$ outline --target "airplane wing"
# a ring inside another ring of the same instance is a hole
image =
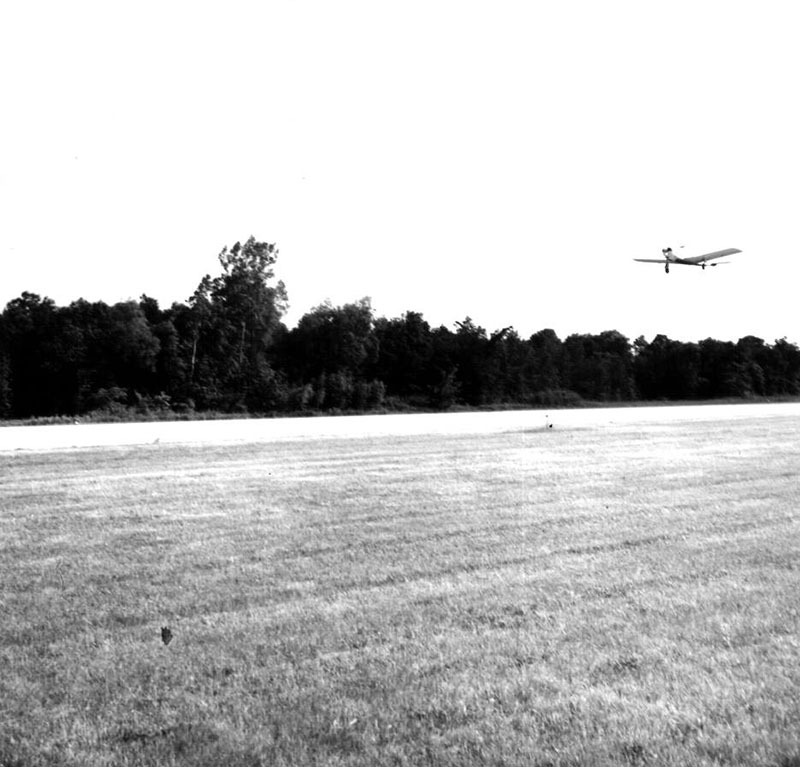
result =
[[[657,263],[662,264],[662,265],[666,263],[666,260],[662,258],[663,259],[647,259],[635,258],[634,261],[652,263]]]
[[[721,250],[709,253],[703,255],[679,259],[681,262],[689,264],[700,264],[708,261],[742,252],[740,249],[734,248],[730,248]]]

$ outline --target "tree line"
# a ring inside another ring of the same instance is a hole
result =
[[[287,306],[287,289],[274,275],[277,247],[251,238],[219,253],[220,275],[204,277],[188,301],[162,309],[151,296],[112,305],[80,299],[60,308],[50,299],[26,292],[9,302],[0,316],[0,417],[9,418],[97,413],[105,417],[209,411],[229,413],[272,413],[477,406],[510,405],[576,406],[582,403],[790,396],[800,395],[800,348],[783,338],[771,344],[751,335],[735,343],[710,339],[688,343],[658,335],[649,343],[641,336],[632,342],[614,329],[597,334],[573,334],[561,341],[552,329],[543,329],[524,339],[511,327],[489,333],[468,317],[451,328],[430,326],[419,312],[409,311],[397,318],[376,317],[367,298],[338,307],[326,302],[305,314],[291,330],[282,322]]]

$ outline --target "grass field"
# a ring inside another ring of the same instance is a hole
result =
[[[0,766],[69,765],[539,765],[800,765],[800,419],[794,416],[721,418],[559,425],[549,431],[536,424],[494,433],[375,435],[227,445],[154,445],[0,454]],[[172,643],[161,643],[161,626],[172,629]]]

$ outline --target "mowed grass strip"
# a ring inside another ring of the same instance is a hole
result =
[[[230,447],[152,446],[111,450],[0,455],[0,765],[8,765],[621,765],[800,765],[800,488],[800,425],[795,418],[516,431],[504,434],[305,441]],[[160,627],[170,626],[174,639],[163,645]]]

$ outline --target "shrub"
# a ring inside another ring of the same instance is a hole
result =
[[[290,411],[304,411],[308,409],[314,400],[315,391],[312,385],[307,383],[301,386],[293,388],[289,392],[287,400],[287,409]]]
[[[383,406],[386,396],[386,386],[381,380],[373,380],[368,386],[366,401],[366,407],[369,409],[376,409]]]
[[[101,388],[91,394],[86,398],[85,411],[98,411],[112,415],[122,415],[126,412],[128,403],[128,395],[126,391],[120,387],[114,386],[113,387]]]
[[[531,404],[552,407],[579,407],[585,403],[580,395],[571,390],[565,389],[549,389],[540,391],[534,393],[531,399]]]

